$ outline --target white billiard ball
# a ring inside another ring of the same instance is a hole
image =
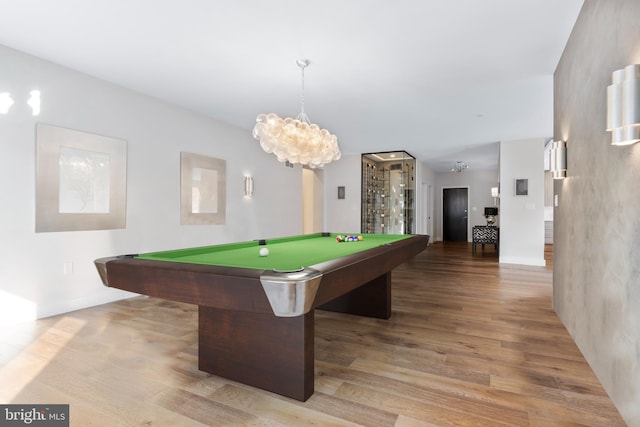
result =
[[[269,255],[269,252],[268,248],[261,248],[259,252],[260,256],[264,257]]]

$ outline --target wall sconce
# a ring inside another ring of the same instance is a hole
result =
[[[626,66],[624,69],[614,71],[612,74],[612,84],[607,87],[607,126],[606,130],[612,132],[612,145],[629,145],[640,141],[640,65],[636,64]]]
[[[249,176],[245,176],[244,179],[244,195],[248,197],[254,196],[253,195],[253,178]]]
[[[244,196],[251,197],[253,194],[254,189],[254,185],[253,178],[250,176],[245,176],[244,179]]]
[[[41,106],[40,91],[36,90],[32,90],[30,93],[30,97],[27,102],[27,103],[32,109],[32,114],[33,116],[37,116],[39,115],[41,110]]]
[[[14,101],[11,97],[10,93],[6,92],[2,92],[1,94],[0,92],[0,114],[6,114],[10,111],[9,110],[14,103]]]
[[[494,199],[494,206],[497,206],[497,199],[499,196],[499,187],[491,187],[491,195]]]
[[[30,93],[30,97],[26,103],[31,107],[33,116],[39,116],[41,108],[40,90],[32,90]],[[10,109],[14,103],[14,101],[9,92],[2,92],[0,95],[0,114],[8,114]]]
[[[566,178],[567,166],[566,145],[566,141],[553,141],[549,152],[550,170],[552,174],[553,179],[561,179]]]

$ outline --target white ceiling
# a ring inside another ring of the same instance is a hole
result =
[[[0,0],[0,43],[247,129],[248,143],[254,142],[250,134],[258,113],[269,112],[295,117],[300,113],[301,74],[295,60],[307,57],[311,62],[305,73],[305,110],[311,121],[337,135],[343,154],[380,151],[405,150],[438,171],[447,171],[459,159],[469,164],[471,170],[497,167],[498,141],[553,136],[553,74],[584,0],[225,0]]]

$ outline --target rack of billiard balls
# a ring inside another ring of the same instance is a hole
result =
[[[344,236],[339,234],[336,238],[337,243],[338,242],[353,242],[362,241],[363,239],[362,235],[348,235]]]

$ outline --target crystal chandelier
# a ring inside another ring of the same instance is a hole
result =
[[[461,161],[457,161],[455,165],[450,169],[452,173],[453,172],[458,173],[465,172],[469,167],[467,164]]]
[[[336,136],[315,124],[311,124],[304,110],[304,70],[311,62],[307,59],[300,59],[295,62],[301,68],[302,76],[301,113],[295,118],[282,118],[274,113],[264,114],[259,114],[256,119],[256,124],[253,130],[253,137],[260,142],[261,146],[265,152],[274,154],[280,162],[298,163],[314,168],[319,168],[341,157]]]

